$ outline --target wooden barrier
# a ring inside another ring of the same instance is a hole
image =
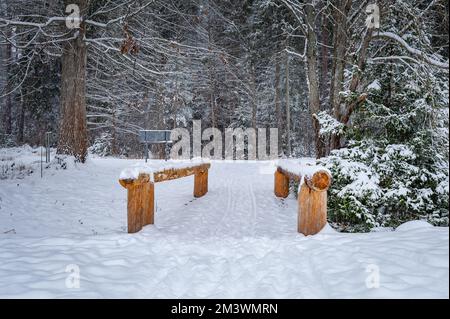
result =
[[[274,192],[277,197],[286,198],[289,194],[289,179],[299,182],[298,205],[298,232],[307,235],[313,235],[319,232],[327,224],[327,191],[331,183],[331,176],[329,172],[323,169],[313,172],[312,176],[295,174],[284,169],[278,165],[274,178]]]
[[[154,224],[154,183],[166,181],[194,175],[194,190],[193,195],[196,197],[202,197],[208,192],[208,170],[211,164],[198,164],[191,167],[169,169],[158,171],[153,173],[153,181],[149,173],[140,173],[137,179],[131,178],[119,179],[120,184],[127,189],[128,195],[127,213],[128,233],[134,233],[140,231],[144,225]]]

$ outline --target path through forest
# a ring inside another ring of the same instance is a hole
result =
[[[338,234],[328,227],[319,235],[307,237],[297,233],[296,201],[292,196],[283,201],[273,196],[273,166],[268,163],[234,163],[212,162],[208,195],[198,199],[193,199],[193,177],[157,184],[155,224],[136,234],[126,234],[126,191],[118,183],[119,172],[125,167],[133,164],[137,160],[105,159],[93,158],[86,165],[63,170],[47,169],[42,179],[35,173],[22,179],[0,180],[0,297],[160,297],[165,298],[180,297],[269,298],[276,297],[299,298],[348,297],[437,297],[448,298],[448,228],[433,227],[423,222],[412,222],[405,224],[397,230],[364,234]],[[37,154],[26,154],[17,159],[30,165],[37,160]],[[74,269],[80,273],[80,288],[70,288]]]

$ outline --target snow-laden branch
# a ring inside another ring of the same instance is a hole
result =
[[[376,32],[373,34],[373,38],[385,38],[396,41],[398,43],[405,49],[410,53],[428,63],[434,66],[444,69],[449,70],[449,61],[443,62],[435,59],[429,56],[422,51],[418,49],[412,47],[402,38],[398,35],[394,33],[390,32]]]
[[[418,60],[413,58],[409,56],[387,56],[385,57],[377,57],[369,59],[369,61],[367,62],[371,63],[379,61],[394,60],[407,60],[415,63],[417,64],[421,63]]]
[[[295,56],[303,60],[306,56],[306,47],[307,47],[306,45],[307,39],[305,39],[304,52],[301,54],[292,50],[291,50],[287,48],[284,49],[284,51],[291,55]]]
[[[125,15],[117,17],[117,18],[110,20],[105,23],[98,22],[90,19],[86,19],[84,23],[92,25],[99,27],[107,27],[112,24],[123,21],[127,18],[131,17],[139,13],[155,1],[151,0],[134,11]]]
[[[3,27],[11,25],[18,26],[27,26],[31,27],[44,28],[50,25],[55,22],[59,22],[67,20],[66,19],[66,17],[49,17],[46,22],[42,23],[29,22],[27,21],[11,20],[3,18],[0,18],[0,22],[5,23],[2,25],[0,25],[0,27]]]
[[[67,17],[65,16],[61,17],[55,16],[53,17],[49,17],[46,22],[41,23],[31,22],[27,21],[13,20],[2,18],[0,16],[0,20],[3,24],[0,25],[0,27],[11,26],[24,26],[33,27],[41,29],[47,27],[53,23],[58,22],[62,22],[66,21]],[[107,27],[112,24],[119,22],[123,22],[127,18],[131,17],[139,13],[155,1],[152,0],[141,6],[132,12],[126,14],[115,18],[108,21],[104,23],[96,21],[89,19],[82,19],[87,24],[93,25],[99,27]]]

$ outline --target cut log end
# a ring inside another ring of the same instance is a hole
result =
[[[127,188],[131,187],[133,184],[135,180],[133,179],[119,179],[119,182],[122,187]]]
[[[328,190],[331,184],[331,180],[332,178],[329,172],[324,170],[320,170],[320,171],[315,172],[312,177],[309,178],[305,177],[305,180],[308,186],[313,190],[321,192],[324,191]]]
[[[138,178],[136,179],[131,178],[123,179],[119,179],[119,182],[121,186],[128,189],[128,188],[146,183],[149,183],[151,179],[149,174],[140,174]]]

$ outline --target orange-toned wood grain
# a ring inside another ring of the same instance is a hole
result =
[[[317,234],[326,225],[327,219],[327,191],[316,191],[312,189],[305,183],[300,186],[300,190],[298,196],[298,231],[306,236]]]
[[[150,182],[143,184],[142,195],[141,193],[142,199],[143,213],[143,226],[151,224],[154,224],[154,197],[155,199],[154,192],[154,183]]]
[[[286,198],[289,194],[289,177],[277,170],[274,175],[274,192],[277,197],[279,197]]]
[[[127,189],[128,195],[127,213],[128,233],[134,233],[140,231],[144,225],[154,224],[154,209],[155,193],[154,183],[195,175],[194,180],[194,197],[203,197],[208,191],[208,170],[211,164],[202,164],[188,168],[164,170],[154,173],[154,182],[152,182],[149,174],[140,174],[137,179],[120,179],[119,182],[123,187]]]
[[[207,169],[205,170],[198,170],[194,176],[194,197],[198,198],[204,196],[208,191],[208,171]]]
[[[154,223],[154,185],[150,180],[150,176],[147,174],[140,174],[137,179],[123,179],[119,180],[120,184],[127,189],[127,217],[128,233],[135,233],[141,230],[143,226]]]
[[[332,176],[331,178],[331,174],[324,170],[320,170],[316,172],[315,172],[313,176],[311,178],[305,177],[305,181],[308,186],[313,190],[322,192],[328,190],[331,184]]]
[[[171,169],[159,171],[154,173],[154,182],[156,183],[171,180],[189,176],[194,175],[198,172],[206,171],[210,168],[210,164],[200,164],[195,166],[187,168],[177,169]]]
[[[304,178],[304,180],[308,185],[312,189],[319,191],[326,191],[331,184],[332,177],[327,171],[323,170],[318,170],[320,171],[315,172],[311,178]],[[281,167],[277,167],[277,171],[292,180],[299,182],[301,181],[302,177],[301,175],[295,174],[285,170]]]
[[[137,232],[141,230],[143,225],[142,218],[142,200],[141,198],[142,186],[136,183],[132,183],[127,189],[128,195],[127,194],[128,199],[127,208],[127,217],[128,233],[133,233]]]

